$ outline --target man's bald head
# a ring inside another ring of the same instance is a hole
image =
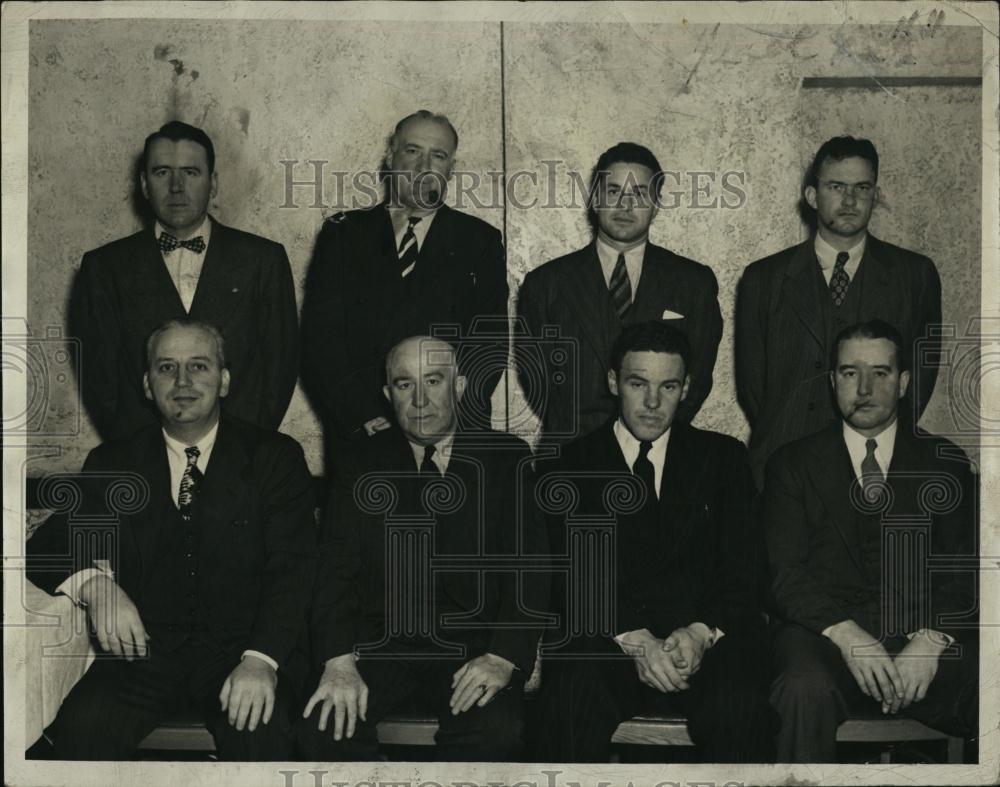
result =
[[[433,444],[454,431],[457,424],[457,405],[465,391],[466,378],[458,373],[455,350],[448,342],[428,336],[413,336],[400,342],[387,353],[385,394],[392,404],[397,422],[404,433],[411,441],[425,445]]]

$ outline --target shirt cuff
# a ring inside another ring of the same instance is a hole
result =
[[[707,632],[707,643],[706,648],[711,648],[724,636],[724,632],[718,628],[709,628],[707,624],[697,621],[689,625],[690,628],[697,627],[702,633]]]
[[[932,629],[926,628],[921,628],[914,632],[906,634],[907,639],[911,640],[919,634],[926,634],[931,641],[940,644],[943,639],[945,647],[949,646],[955,642],[955,638],[943,632]]]
[[[625,639],[631,636],[643,632],[649,633],[647,629],[640,629],[620,633],[614,636],[614,641],[618,644],[622,651],[628,655],[635,655],[627,649],[630,645]],[[635,645],[631,645],[632,648],[636,647]]]
[[[278,663],[270,657],[258,651],[248,649],[243,652],[241,656],[241,661],[248,656],[252,656],[263,661],[267,664],[276,672],[278,671],[279,667]]]
[[[95,568],[83,569],[72,574],[55,589],[55,593],[64,595],[71,599],[77,606],[86,606],[79,598],[79,590],[89,580],[97,576],[106,576],[113,581],[114,577],[113,573],[107,566],[106,561],[95,561]]]

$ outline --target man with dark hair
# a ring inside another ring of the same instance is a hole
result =
[[[187,316],[214,325],[226,339],[233,384],[226,402],[227,412],[272,430],[280,425],[292,395],[298,372],[297,314],[290,267],[284,248],[278,243],[222,225],[207,213],[218,188],[214,146],[204,131],[174,119],[145,139],[139,183],[156,219],[152,227],[84,254],[71,307],[71,331],[82,340],[79,375],[84,402],[100,434],[106,439],[127,435],[158,420],[139,384],[144,367],[144,345],[152,329],[169,319]]]
[[[555,639],[544,646],[539,759],[554,762],[607,761],[612,734],[620,722],[646,710],[683,713],[702,762],[758,762],[770,760],[775,726],[766,695],[768,663],[762,605],[764,546],[752,512],[753,484],[744,447],[736,439],[676,421],[676,412],[691,386],[686,367],[690,344],[680,330],[660,320],[626,326],[616,343],[604,378],[618,405],[618,413],[597,430],[564,446],[558,460],[538,460],[536,498],[545,511],[554,556],[569,557],[569,571],[557,576],[553,591],[561,626]]]
[[[456,407],[468,388],[450,345],[432,337],[409,337],[391,349],[387,357],[385,395],[394,409],[395,427],[360,443],[341,462],[326,516],[320,561],[323,568],[313,607],[312,635],[317,669],[315,687],[299,725],[300,749],[311,760],[371,760],[377,754],[376,724],[395,708],[417,697],[439,718],[438,760],[504,761],[519,758],[523,747],[522,686],[533,667],[542,623],[531,612],[545,610],[548,596],[544,563],[547,550],[543,529],[523,516],[531,454],[525,442],[500,432],[470,435],[459,428]]]
[[[770,699],[782,717],[777,754],[780,761],[829,762],[836,760],[836,729],[847,716],[858,713],[904,713],[957,736],[975,736],[978,720],[977,694],[978,642],[975,626],[975,587],[972,574],[958,565],[976,553],[976,485],[964,453],[947,440],[914,430],[898,418],[898,405],[911,381],[903,337],[889,324],[876,320],[844,328],[834,340],[829,378],[842,419],[826,429],[779,449],[768,463],[765,493],[766,530],[776,608],[782,620],[773,642],[776,675]]]
[[[653,319],[669,321],[686,334],[691,345],[690,388],[676,415],[680,421],[690,421],[708,396],[722,328],[716,277],[710,268],[649,243],[649,228],[657,213],[664,174],[653,152],[636,143],[622,142],[601,154],[592,176],[588,209],[595,238],[584,248],[530,270],[521,287],[517,307],[527,334],[515,333],[514,355],[519,382],[531,407],[541,420],[543,436],[558,442],[591,432],[617,411],[615,401],[603,383],[609,351],[624,326]],[[547,352],[536,352],[537,344],[553,328],[558,328],[560,338],[575,343],[575,364],[557,370]]]
[[[929,339],[917,360],[915,343],[941,321],[941,290],[937,271],[931,259],[875,238],[867,229],[877,199],[878,155],[871,141],[846,136],[830,139],[820,147],[807,174],[803,197],[815,215],[816,231],[807,241],[748,265],[741,280],[737,300],[735,338],[737,391],[751,425],[750,456],[758,487],[762,486],[766,459],[780,446],[819,430],[837,419],[823,375],[833,338],[845,325],[880,318],[898,326],[903,336],[907,365],[916,370],[908,420],[915,423],[931,398],[937,374],[937,339]]]
[[[286,760],[293,755],[292,721],[309,664],[299,647],[314,577],[316,545],[312,481],[300,447],[293,439],[222,414],[220,403],[234,385],[224,365],[218,331],[211,325],[187,318],[170,321],[155,332],[149,346],[149,367],[141,384],[162,420],[120,440],[104,443],[89,454],[78,483],[76,509],[51,516],[28,541],[28,578],[42,589],[66,594],[87,609],[88,619],[103,652],[64,702],[51,729],[56,759],[118,760],[133,757],[138,744],[168,716],[192,712],[204,716],[223,760]]]
[[[302,319],[303,383],[322,415],[327,437],[328,467],[336,464],[335,454],[351,452],[351,443],[391,427],[390,414],[380,393],[383,382],[383,360],[388,349],[407,336],[442,334],[458,345],[460,362],[469,379],[461,416],[464,428],[491,429],[491,397],[506,366],[508,342],[507,273],[500,232],[485,222],[443,204],[459,138],[447,117],[421,110],[400,120],[389,140],[382,172],[386,191],[384,201],[373,207],[336,214],[324,223],[318,237],[306,285]]]

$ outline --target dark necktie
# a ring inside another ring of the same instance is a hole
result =
[[[652,463],[648,458],[648,454],[653,444],[647,440],[640,442],[640,450],[638,456],[633,465],[632,471],[635,476],[643,481],[647,492],[647,496],[644,508],[656,504],[657,498],[655,482],[655,469]]]
[[[874,487],[884,481],[884,477],[883,472],[875,456],[875,452],[877,447],[877,440],[870,438],[866,442],[866,454],[861,464],[862,486],[865,492],[865,496],[869,498],[876,494]]]
[[[178,498],[178,508],[185,521],[190,520],[204,474],[197,466],[197,461],[200,455],[200,450],[195,446],[185,448],[185,453],[187,457],[187,462],[181,480]]]
[[[191,250],[198,254],[202,253],[206,247],[203,237],[199,235],[186,240],[180,240],[166,232],[162,232],[157,239],[157,244],[161,252],[168,253],[179,247],[183,247]]]
[[[402,277],[406,276],[414,269],[419,251],[414,229],[415,225],[421,221],[421,217],[409,217],[407,227],[399,246],[398,253]]]
[[[434,477],[440,477],[440,472],[437,466],[432,460],[436,450],[434,445],[427,445],[424,449],[424,453],[420,468],[420,473],[422,476],[431,475]]]
[[[850,278],[845,270],[845,266],[849,258],[849,254],[845,251],[841,251],[837,255],[829,286],[832,299],[834,303],[837,307],[841,306],[845,299],[850,283]]]
[[[611,277],[609,290],[618,317],[622,319],[631,306],[632,292],[630,281],[627,272],[624,253],[620,253]]]

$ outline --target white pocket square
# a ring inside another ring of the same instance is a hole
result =
[[[661,319],[665,320],[674,319],[683,319],[684,315],[681,314],[668,309],[663,311]]]

